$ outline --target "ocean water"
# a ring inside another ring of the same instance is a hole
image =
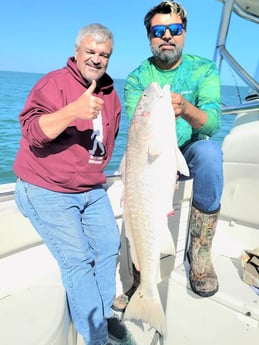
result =
[[[20,136],[20,127],[18,119],[19,114],[23,107],[25,101],[32,87],[43,74],[4,71],[0,71],[0,184],[14,182],[16,178],[12,170],[13,163],[19,146]],[[125,79],[114,79],[115,86],[122,103],[122,115],[119,135],[117,138],[112,158],[106,168],[106,173],[112,173],[117,170],[126,147],[128,128],[129,124],[127,119],[123,102],[123,91]],[[235,86],[222,86],[222,103],[230,105],[234,104],[239,97],[244,98],[247,93],[247,88],[243,87],[238,88]],[[221,145],[224,138],[231,129],[234,119],[234,115],[224,115],[222,119],[222,127],[219,133],[211,139]]]

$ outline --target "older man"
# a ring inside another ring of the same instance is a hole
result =
[[[115,292],[115,271],[120,242],[120,236],[108,197],[102,185],[105,181],[104,169],[111,157],[120,122],[121,106],[118,96],[113,86],[113,81],[106,71],[113,47],[113,36],[107,28],[99,24],[91,24],[81,29],[76,39],[74,57],[70,58],[64,68],[48,73],[33,88],[20,115],[22,137],[20,147],[14,165],[14,170],[18,178],[16,186],[16,202],[22,213],[27,216],[48,247],[59,264],[72,318],[78,332],[81,333],[87,345],[108,345],[108,333],[119,340],[124,337],[125,329],[114,316],[111,308]]]

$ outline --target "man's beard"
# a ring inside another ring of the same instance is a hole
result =
[[[160,50],[159,47],[157,47],[151,46],[151,50],[155,59],[155,60],[159,61],[164,64],[169,65],[170,65],[174,64],[178,62],[182,54],[182,49],[176,46],[175,46],[173,50],[169,50],[163,49],[165,50]]]

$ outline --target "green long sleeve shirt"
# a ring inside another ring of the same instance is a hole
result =
[[[220,83],[219,74],[217,69],[215,63],[207,59],[192,55],[187,54],[183,54],[181,63],[178,67],[172,70],[161,70],[152,63],[152,58],[144,60],[141,65],[129,74],[126,81],[124,92],[125,105],[128,118],[131,119],[133,115],[138,102],[145,88],[152,82],[156,82],[162,87],[169,83],[171,87],[171,91],[182,94],[185,99],[197,107],[201,110],[205,111],[208,117],[207,121],[201,128],[197,129],[192,128],[190,124],[181,117],[176,120],[176,129],[179,148],[190,142],[202,139],[206,139],[211,136],[217,133],[221,125],[221,106]]]

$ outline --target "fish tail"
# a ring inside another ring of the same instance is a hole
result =
[[[126,310],[124,314],[124,319],[127,320],[135,319],[136,320],[141,320],[148,323],[162,335],[166,337],[166,325],[165,314],[161,302],[159,294],[158,289],[151,294],[146,294],[142,291],[141,284],[131,298],[127,306]]]

